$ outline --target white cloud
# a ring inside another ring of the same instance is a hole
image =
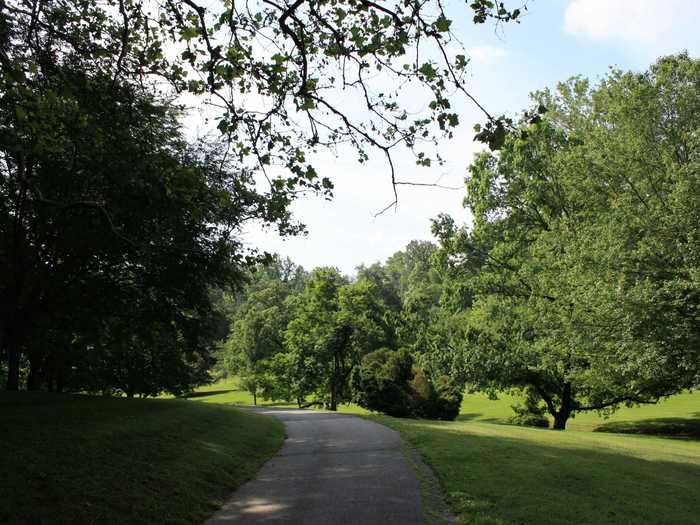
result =
[[[675,52],[685,49],[692,51],[700,50],[700,40],[696,28],[697,21],[700,16],[700,3],[695,0],[572,0],[565,10],[564,28],[567,33],[583,38],[598,41],[613,41],[646,53],[656,55]]]
[[[504,48],[491,45],[475,45],[467,48],[467,54],[472,60],[483,61],[501,58],[508,55],[508,51]]]

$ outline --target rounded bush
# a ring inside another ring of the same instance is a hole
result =
[[[409,417],[413,415],[411,391],[408,384],[413,375],[412,370],[413,360],[409,352],[380,349],[364,356],[359,367],[354,370],[352,378],[353,400],[360,406],[369,410],[381,412],[396,417]]]

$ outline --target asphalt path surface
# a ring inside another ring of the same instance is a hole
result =
[[[411,465],[401,450],[401,440],[397,432],[379,424],[355,416],[317,411],[270,408],[255,411],[281,418],[285,424],[287,439],[278,453],[262,467],[255,478],[238,489],[224,507],[204,525],[251,524],[344,525],[424,525],[419,481]]]

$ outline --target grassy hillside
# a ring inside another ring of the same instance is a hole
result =
[[[523,524],[561,525],[568,524],[700,524],[696,491],[700,483],[700,439],[622,435],[618,432],[670,434],[678,436],[697,436],[700,425],[700,392],[676,395],[655,405],[622,408],[608,418],[592,413],[580,414],[570,421],[566,432],[525,428],[504,424],[513,413],[511,407],[518,399],[506,394],[493,401],[482,394],[465,395],[458,422],[439,422],[394,419],[382,416],[371,417],[400,431],[406,441],[416,448],[434,468],[449,498],[450,504],[463,523],[482,525]],[[250,395],[240,390],[234,378],[200,390],[198,400],[216,403],[253,404]],[[351,405],[341,407],[341,411],[368,414],[364,410]]]
[[[621,409],[608,418],[592,413],[580,414],[570,421],[566,432],[503,425],[513,413],[511,407],[518,399],[506,394],[493,401],[482,394],[466,395],[456,422],[440,422],[398,419],[375,415],[370,417],[395,429],[433,466],[448,496],[451,506],[464,523],[480,525],[527,524],[549,525],[580,524],[642,525],[699,524],[697,489],[700,484],[700,439],[624,435],[617,432],[672,434],[678,436],[697,436],[700,428],[700,392],[676,395],[657,404]],[[201,389],[198,400],[216,403],[253,404],[250,395],[239,390],[235,378]],[[341,411],[368,414],[364,410],[351,405],[341,407]]]
[[[234,489],[252,476],[266,459],[278,449],[283,439],[283,425],[276,419],[242,412],[229,407],[182,400],[139,400],[22,392],[0,394],[0,412],[2,419],[0,438],[0,523],[142,524],[164,523],[181,524],[199,524],[223,503]]]
[[[686,525],[700,523],[698,492],[700,484],[700,441],[597,433],[571,430],[560,432],[470,421],[436,422],[395,419],[381,416],[372,416],[379,421],[400,431],[405,440],[418,450],[434,468],[447,494],[451,506],[464,523],[479,525],[522,524],[555,525],[575,524]]]
[[[691,393],[684,393],[662,400],[658,404],[629,407],[623,407],[607,418],[594,412],[581,413],[568,421],[567,430],[613,432],[700,437],[700,391]],[[491,400],[483,394],[469,394],[464,397],[458,420],[497,423],[505,423],[513,413],[511,406],[519,401],[513,396],[501,394],[497,400]]]

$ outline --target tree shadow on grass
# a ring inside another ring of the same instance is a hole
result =
[[[696,413],[694,418],[659,418],[631,421],[610,422],[599,426],[593,431],[597,432],[603,432],[633,434],[666,436],[693,439],[700,439],[700,413]]]
[[[475,412],[473,413],[460,413],[459,416],[454,420],[463,422],[472,421],[476,421],[480,423],[489,423],[505,425],[512,425],[507,418],[500,418],[496,417],[484,418],[484,414]]]
[[[193,398],[198,398],[224,394],[236,391],[235,389],[223,389],[219,390],[212,390],[208,391],[194,392],[184,395],[183,397],[188,399]]]
[[[473,420],[482,416],[484,414],[478,413],[460,413],[456,419],[458,421],[469,421]]]
[[[264,401],[256,403],[258,405],[254,405],[251,403],[236,403],[237,406],[245,407],[249,408],[274,408],[274,407],[299,409],[296,405],[290,402],[284,401]]]
[[[489,435],[472,434],[451,423],[418,422],[398,425],[404,428],[404,437],[424,455],[436,471],[454,511],[469,523],[494,525],[518,523],[553,525],[568,523],[591,525],[657,525],[683,525],[700,522],[697,517],[697,484],[700,479],[700,465],[693,462],[698,457],[693,449],[677,448],[692,445],[675,442],[668,460],[646,459],[642,450],[619,452],[614,448],[606,448],[597,440],[592,442],[569,440],[566,433],[559,434],[549,430],[514,430],[512,437],[501,436],[502,428]],[[663,454],[663,445],[659,443],[659,453]],[[687,462],[683,462],[684,453],[688,455]]]

